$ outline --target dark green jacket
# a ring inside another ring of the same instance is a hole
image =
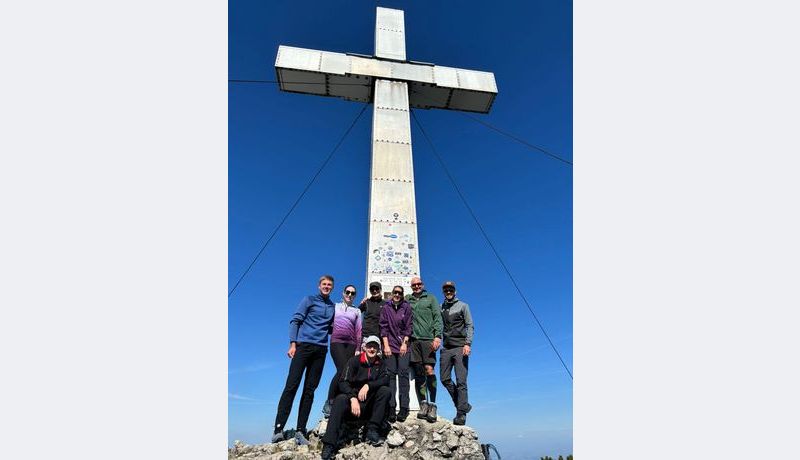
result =
[[[405,298],[411,305],[413,313],[413,326],[412,337],[421,340],[432,340],[436,337],[442,338],[442,316],[438,301],[435,296],[423,290],[420,297],[416,298],[413,294],[409,294]]]

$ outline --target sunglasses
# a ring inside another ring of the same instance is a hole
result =
[[[380,290],[381,289],[376,287],[374,288],[369,288],[370,292],[379,292]]]
[[[352,296],[356,294],[356,291],[352,291],[348,290],[344,292],[346,294],[344,295],[348,295]]]
[[[393,291],[393,293],[391,294],[396,295],[403,295],[403,292],[399,291]]]
[[[410,285],[412,286],[410,287],[416,287],[421,286],[424,284],[422,283],[415,283]]]
[[[451,288],[446,288],[448,289],[443,289],[443,292],[446,293],[454,293],[455,291],[455,289]]]

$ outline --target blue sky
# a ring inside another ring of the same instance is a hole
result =
[[[441,300],[440,284],[448,278],[458,283],[459,297],[471,305],[476,327],[469,380],[470,398],[474,408],[467,421],[480,432],[481,441],[496,444],[504,458],[535,458],[572,452],[572,383],[417,129],[412,122],[421,272],[428,288]],[[286,356],[288,319],[302,296],[315,292],[318,275],[329,272],[337,278],[333,296],[338,300],[345,283],[355,284],[363,296],[367,237],[371,112],[369,108],[229,301],[229,441],[266,442],[289,364]],[[572,371],[572,167],[529,149],[454,112],[416,110],[417,115],[494,244]],[[489,115],[472,115],[570,160],[572,156],[572,14],[570,2],[545,1],[512,3],[451,2],[380,2],[381,6],[405,9],[407,57],[412,60],[494,72],[500,92]],[[229,282],[232,287],[361,108],[361,104],[336,99],[280,92],[275,84],[229,84]],[[373,54],[375,4],[371,2],[266,2],[250,0],[229,3],[229,78],[275,80],[274,62],[278,44],[341,52]],[[315,400],[310,424],[317,420],[327,384],[335,369],[329,358]],[[452,418],[456,413],[443,389],[438,397],[441,415]],[[294,426],[298,397],[288,424]]]

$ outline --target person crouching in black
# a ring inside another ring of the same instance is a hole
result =
[[[364,352],[349,359],[340,378],[338,393],[333,402],[327,428],[322,440],[324,444],[322,455],[323,460],[333,459],[338,445],[343,419],[348,416],[360,419],[367,419],[366,441],[372,445],[380,445],[383,441],[378,432],[389,416],[387,412],[391,395],[388,374],[380,353],[380,339],[376,336],[370,336],[364,339],[362,347]]]

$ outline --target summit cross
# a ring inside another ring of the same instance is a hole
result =
[[[410,108],[441,109],[488,113],[498,92],[493,73],[455,68],[406,60],[404,11],[377,7],[375,34],[375,56],[313,50],[279,45],[275,66],[280,87],[283,91],[334,97],[373,104],[372,153],[366,286],[373,281],[379,281],[384,289],[384,299],[388,297],[394,285],[401,285],[409,293],[410,279],[420,275],[410,120]]]

